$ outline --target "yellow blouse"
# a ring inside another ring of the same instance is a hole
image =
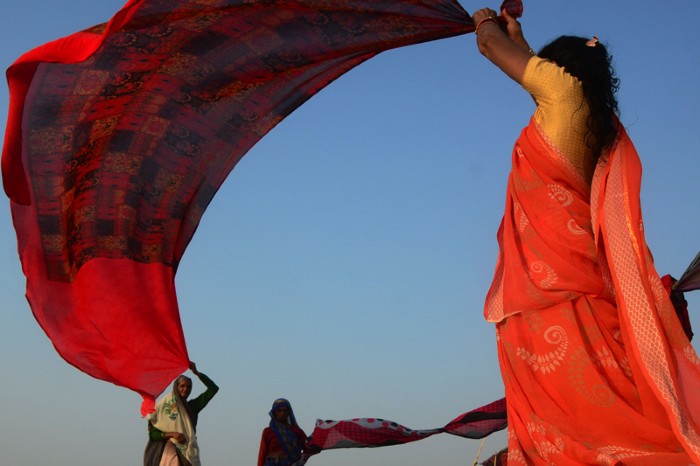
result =
[[[589,109],[584,97],[581,82],[551,61],[534,56],[528,61],[522,80],[522,87],[533,96],[537,105],[534,115],[535,120],[554,147],[574,165],[587,180],[591,178],[595,165],[592,154],[585,141],[586,129],[586,123],[589,113]]]

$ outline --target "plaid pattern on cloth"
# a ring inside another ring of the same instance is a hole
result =
[[[350,420],[334,421],[317,419],[310,443],[312,449],[323,450],[343,448],[357,448],[378,447],[410,443],[419,440],[441,433],[446,433],[472,439],[483,438],[497,431],[504,429],[507,425],[505,397],[461,415],[443,427],[424,430],[413,430],[394,422],[376,418],[358,418]]]
[[[37,320],[63,359],[87,374],[136,391],[144,397],[142,414],[152,411],[155,397],[189,365],[174,286],[175,271],[204,211],[221,184],[243,155],[282,119],[343,73],[384,50],[470,32],[475,28],[470,17],[455,0],[294,0],[290,1],[202,0],[130,0],[109,22],[38,47],[19,58],[7,71],[11,103],[2,155],[2,173],[5,192],[10,198],[20,257],[27,280],[27,297]]]

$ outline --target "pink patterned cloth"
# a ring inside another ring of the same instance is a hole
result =
[[[501,399],[461,415],[443,427],[423,430],[413,430],[394,422],[376,418],[360,418],[339,421],[317,420],[315,428],[312,434],[311,446],[322,450],[344,448],[379,447],[409,443],[426,438],[439,433],[446,433],[472,439],[482,438],[506,427],[506,406],[505,399]]]

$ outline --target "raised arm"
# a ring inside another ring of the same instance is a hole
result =
[[[192,409],[198,413],[207,405],[216,394],[218,392],[219,388],[208,376],[198,371],[195,363],[190,361],[190,369],[200,380],[205,386],[206,390],[196,398],[188,401],[188,403]]]
[[[520,84],[530,57],[534,54],[523,35],[520,23],[508,14],[506,10],[502,10],[502,18],[506,21],[504,30],[499,23],[496,11],[484,7],[473,14],[473,20],[476,27],[477,44],[481,53],[511,78]]]

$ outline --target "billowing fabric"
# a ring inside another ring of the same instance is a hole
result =
[[[135,390],[145,398],[141,413],[152,412],[155,398],[179,374],[188,369],[188,358],[175,292],[173,275],[209,201],[237,162],[268,131],[310,97],[345,72],[384,50],[473,31],[472,20],[455,0],[307,0],[285,1],[203,0],[131,0],[109,22],[34,49],[17,60],[7,71],[11,100],[2,160],[3,187],[9,196],[23,270],[27,278],[27,297],[36,318],[63,359],[91,376]]]
[[[360,418],[349,420],[335,421],[318,419],[311,437],[311,447],[323,450],[343,448],[356,448],[388,446],[409,443],[426,438],[439,433],[446,433],[472,439],[483,438],[506,427],[506,404],[505,399],[501,399],[471,411],[460,416],[441,428],[421,430],[413,430],[391,421],[375,418]]]
[[[193,418],[193,414],[189,408],[186,401],[178,392],[176,378],[172,391],[159,401],[154,412],[148,414],[147,419],[153,426],[163,432],[176,432],[184,434],[188,441],[184,444],[177,443],[174,439],[157,442],[150,441],[146,449],[144,461],[145,466],[159,466],[161,462],[162,448],[153,448],[153,444],[158,444],[162,447],[163,444],[170,443],[176,448],[178,457],[187,461],[186,466],[201,466],[196,433],[196,422]]]
[[[507,426],[506,415],[506,403],[504,398],[503,398],[463,414],[453,420],[445,426],[442,430],[447,433],[465,438],[476,439],[484,438],[492,433],[502,430]]]
[[[485,307],[486,317],[497,322],[499,360],[506,389],[509,434],[508,465],[677,465],[700,464],[700,360],[690,344],[656,272],[644,239],[639,199],[641,168],[635,149],[623,128],[614,149],[598,163],[591,189],[547,139],[533,120],[516,142],[508,185],[506,212],[498,235],[501,251],[496,276]]]

